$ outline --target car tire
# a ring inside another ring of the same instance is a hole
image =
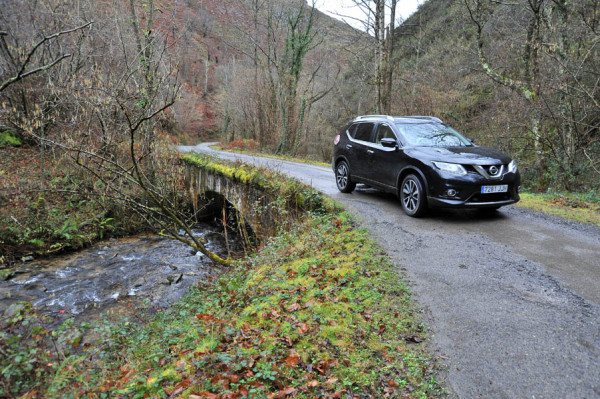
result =
[[[349,193],[353,191],[356,187],[356,183],[352,182],[350,173],[350,169],[346,161],[340,161],[336,166],[335,171],[336,185],[340,192],[345,193]]]
[[[424,188],[420,179],[415,174],[408,174],[403,180],[399,192],[401,202],[403,209],[408,216],[415,217],[419,217],[425,214],[427,207],[427,202]]]

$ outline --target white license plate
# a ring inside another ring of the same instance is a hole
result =
[[[496,185],[494,186],[482,186],[481,189],[481,193],[484,194],[499,193],[503,193],[508,191],[508,185]]]

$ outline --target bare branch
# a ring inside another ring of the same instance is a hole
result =
[[[59,37],[85,28],[93,24],[94,20],[74,28],[56,33],[45,37],[36,44],[34,46],[28,53],[17,74],[13,77],[7,80],[0,85],[0,92],[7,88],[9,86],[31,75],[50,69],[64,59],[70,57],[72,54],[64,54],[50,63],[27,72],[25,70],[36,52],[43,44],[51,40]],[[0,32],[0,36],[7,35],[7,32]]]

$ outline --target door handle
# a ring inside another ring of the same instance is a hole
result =
[[[347,144],[346,147],[346,149],[351,149],[353,146],[351,144]]]
[[[375,152],[372,150],[367,150],[368,155],[369,154],[373,154]]]

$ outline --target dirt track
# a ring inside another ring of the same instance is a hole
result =
[[[262,165],[298,178],[338,200],[368,228],[380,245],[392,258],[409,281],[417,303],[424,309],[424,318],[431,333],[430,346],[446,365],[445,382],[452,396],[465,398],[600,398],[600,229],[566,221],[515,207],[503,207],[496,215],[485,217],[475,212],[459,211],[438,211],[420,220],[405,216],[396,197],[361,186],[352,194],[338,193],[331,168],[219,152],[218,156]],[[180,147],[181,151],[215,152],[204,145],[196,147]]]

